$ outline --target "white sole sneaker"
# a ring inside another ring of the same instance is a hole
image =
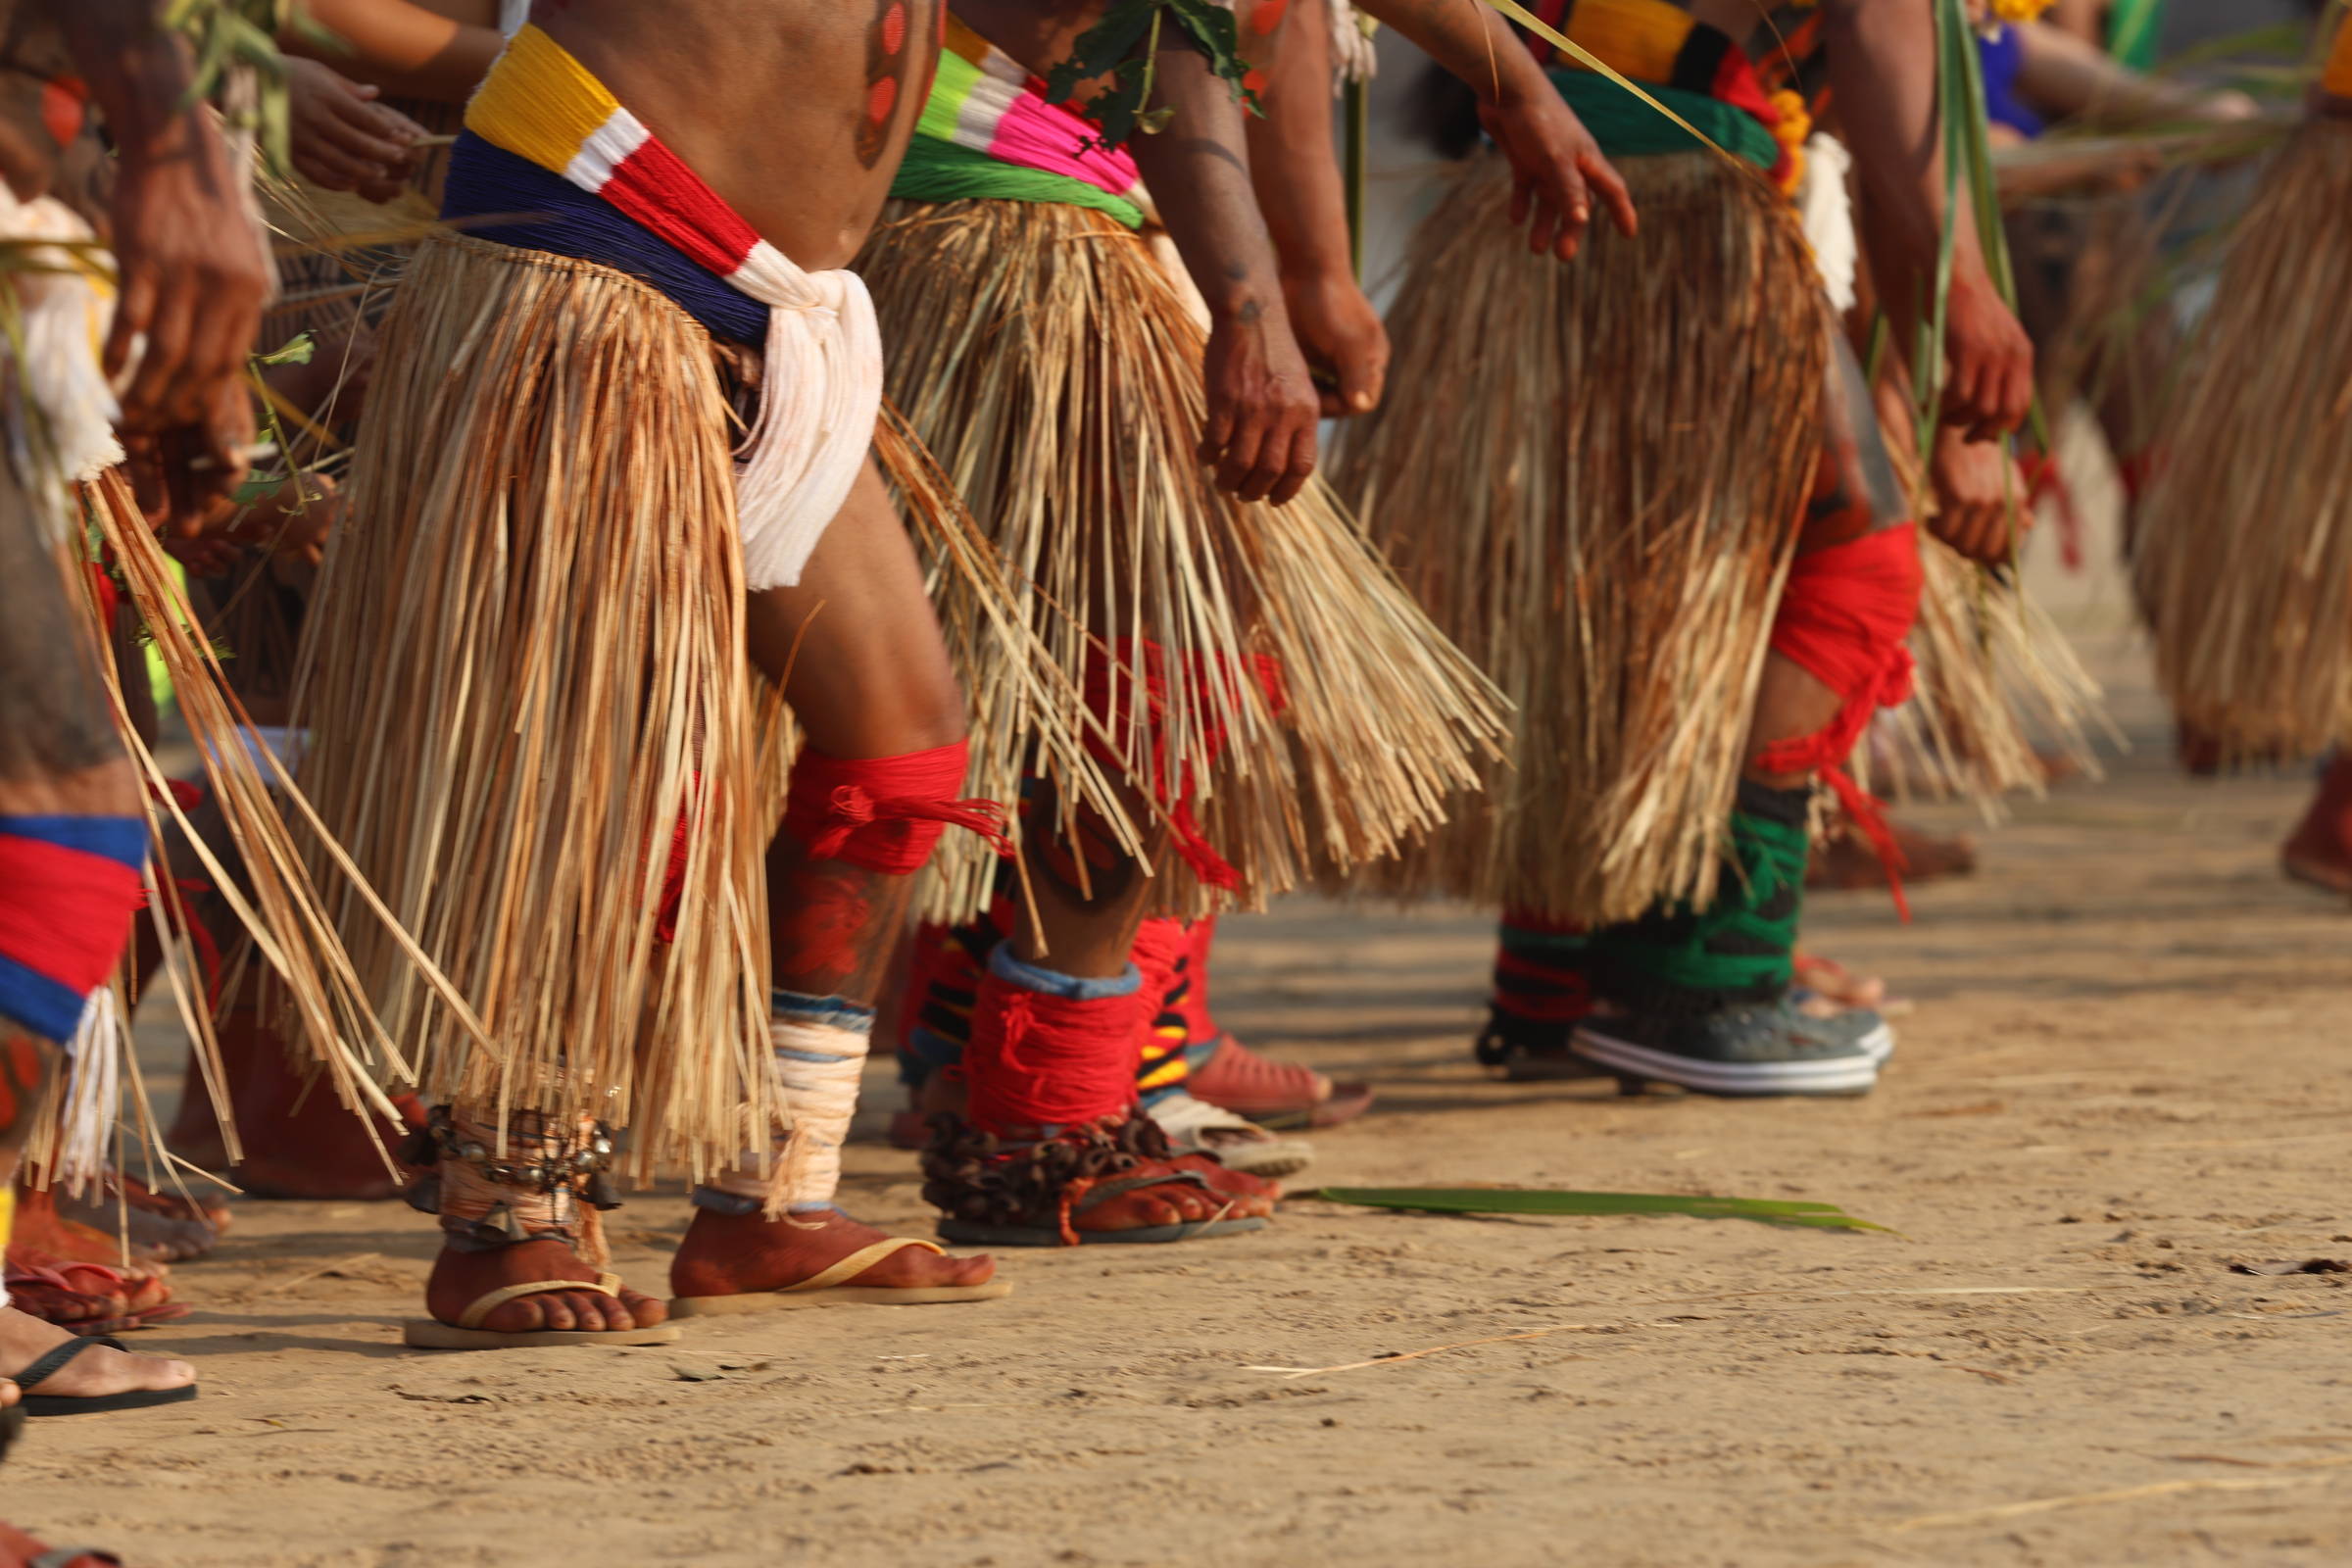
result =
[[[1863,1054],[1809,1060],[1767,1062],[1713,1061],[1657,1050],[1612,1037],[1590,1023],[1577,1029],[1574,1039],[1578,1052],[1622,1074],[1728,1096],[1771,1096],[1793,1095],[1848,1096],[1866,1093],[1875,1086],[1883,1056]],[[1891,1050],[1890,1030],[1886,1049]]]

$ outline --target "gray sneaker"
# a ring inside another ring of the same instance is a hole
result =
[[[1735,1007],[1692,1019],[1630,1014],[1589,1017],[1578,1029],[1573,1042],[1577,1052],[1627,1078],[1669,1083],[1699,1092],[1731,1096],[1804,1095],[1860,1095],[1872,1089],[1892,1036],[1877,1013],[1853,1008],[1826,1018],[1807,1017],[1788,997],[1775,1003]]]

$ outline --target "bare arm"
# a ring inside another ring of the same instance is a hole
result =
[[[1153,106],[1175,111],[1167,130],[1136,137],[1129,145],[1165,222],[1209,310],[1212,326],[1204,363],[1208,412],[1202,460],[1216,466],[1218,484],[1247,500],[1288,501],[1301,489],[1314,468],[1317,403],[1310,377],[1288,322],[1271,237],[1258,210],[1251,184],[1241,109],[1204,58],[1186,45],[1164,48],[1157,58]]]
[[[1346,201],[1333,133],[1328,16],[1322,0],[1292,0],[1278,24],[1268,33],[1244,24],[1244,53],[1265,79],[1258,93],[1264,114],[1245,119],[1251,180],[1286,277],[1350,269]]]
[[[1334,143],[1330,17],[1324,0],[1291,0],[1281,17],[1269,33],[1245,24],[1245,51],[1265,79],[1258,92],[1265,114],[1246,120],[1252,183],[1277,253],[1282,292],[1295,336],[1320,381],[1320,411],[1326,417],[1367,412],[1379,403],[1390,352],[1385,327],[1354,277],[1345,191]]]
[[[463,24],[403,0],[301,0],[309,19],[335,35],[341,43],[322,43],[300,28],[289,28],[280,34],[279,44],[289,53],[319,60],[345,75],[399,95],[450,102],[464,102],[486,74],[505,42],[496,28]]]
[[[1635,233],[1636,214],[1621,178],[1501,16],[1478,0],[1358,0],[1362,10],[1389,24],[1480,95],[1482,122],[1511,163],[1517,182],[1511,216],[1513,223],[1531,219],[1530,248],[1570,260],[1579,248],[1595,190],[1622,233]]]
[[[1876,282],[1899,350],[1910,354],[1922,311],[1932,300],[1947,208],[1941,124],[1936,100],[1936,36],[1934,10],[1925,0],[1826,0],[1822,7],[1831,85],[1855,161],[1863,198],[1859,215]],[[1971,204],[1964,200],[1949,214],[1957,229],[1946,304],[1944,417],[1983,440],[2016,429],[2031,411],[2034,351],[2022,327],[1999,298],[1983,258]]]
[[[2040,19],[2043,24],[2060,29],[2089,44],[2103,46],[2105,34],[2105,16],[2108,0],[2056,0]]]
[[[206,110],[188,103],[192,74],[185,43],[162,24],[158,0],[44,0],[61,26],[104,118],[118,154],[112,242],[119,270],[120,301],[102,360],[109,375],[121,373],[141,334],[145,340],[130,384],[122,391],[123,427],[137,433],[213,422],[225,397],[242,403],[241,375],[271,277],[269,261],[243,207],[242,179]]]
[[[2135,73],[2116,61],[2094,43],[2041,23],[2022,24],[2023,58],[2017,86],[2035,107],[2053,116],[2102,126],[2129,126],[2169,122],[2230,123],[2257,116],[2260,108],[2242,93],[2205,91]]]

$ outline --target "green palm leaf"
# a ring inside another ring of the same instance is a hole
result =
[[[1603,1215],[1679,1214],[1702,1218],[1735,1218],[1798,1227],[1889,1232],[1887,1228],[1852,1216],[1834,1204],[1808,1200],[1778,1200],[1720,1197],[1506,1188],[1326,1188],[1312,1195],[1327,1200],[1365,1206],[1443,1213],[1524,1215]]]

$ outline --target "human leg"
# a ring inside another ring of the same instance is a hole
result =
[[[65,1064],[61,1044],[74,1033],[87,994],[109,979],[127,942],[146,845],[135,783],[105,714],[103,691],[87,638],[70,614],[64,595],[75,589],[33,506],[0,466],[0,1248],[9,1240],[12,1189],[25,1149]],[[108,1404],[164,1402],[193,1396],[194,1370],[182,1361],[129,1354],[109,1346],[65,1352],[76,1335],[12,1306],[0,1306],[0,1376],[32,1386],[42,1414]]]
[[[782,823],[766,854],[773,981],[769,1034],[795,1125],[769,1150],[748,1152],[738,1168],[696,1190],[697,1212],[671,1270],[679,1309],[702,1312],[830,1301],[932,1302],[1004,1296],[989,1257],[945,1257],[931,1244],[889,1235],[854,1220],[836,1204],[840,1158],[870,1039],[876,996],[909,908],[916,874],[949,825],[995,833],[996,812],[987,804],[956,801],[966,770],[962,705],[908,539],[870,465],[795,585],[754,596],[749,621],[752,657],[782,688],[804,734]]]
[[[329,897],[373,1010],[420,1074],[431,1134],[407,1152],[437,1178],[415,1197],[440,1209],[445,1241],[425,1293],[433,1323],[411,1326],[419,1344],[517,1344],[516,1335],[664,1331],[661,1301],[602,1284],[591,1208],[613,1201],[603,1175],[624,1120],[634,1159],[714,1169],[779,1112],[765,1054],[765,987],[752,977],[761,846],[727,408],[709,331],[643,282],[603,266],[437,235],[413,260],[386,329],[351,484],[353,525],[333,537],[310,613],[307,685],[296,718],[313,730],[302,775],[322,819],[465,1003],[469,1019],[422,985],[373,913],[341,890]],[[684,847],[670,918],[662,908],[673,842]]]
[[[1842,780],[1841,765],[1872,712],[1907,690],[1908,657],[1903,648],[1918,599],[1916,541],[1849,350],[1836,342],[1816,481],[1805,507],[1794,563],[1776,620],[1727,839],[1732,864],[1706,900],[1674,900],[1637,920],[1596,930],[1591,941],[1596,1011],[1577,1035],[1579,1051],[1630,1078],[1654,1077],[1710,1092],[1850,1094],[1869,1089],[1893,1039],[1881,1018],[1863,1009],[1810,1017],[1789,999],[1808,841],[1808,814],[1816,777]],[[1867,803],[1845,782],[1839,795],[1858,819],[1876,821]]]
[[[2324,767],[2317,790],[2304,814],[2280,849],[2281,867],[2289,878],[2338,894],[2352,893],[2352,750],[2339,749]]]

